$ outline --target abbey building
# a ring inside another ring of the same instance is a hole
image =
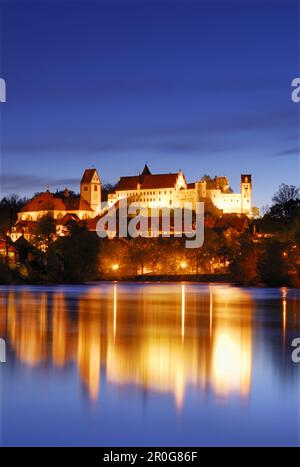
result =
[[[197,181],[193,183],[187,183],[186,177],[182,172],[165,174],[152,174],[146,164],[143,171],[140,175],[134,176],[121,177],[114,191],[108,195],[108,206],[111,206],[123,198],[127,198],[128,202],[146,203],[151,208],[160,208],[167,207],[171,208],[176,206],[183,207],[183,202],[191,202],[194,210],[196,203],[202,201],[206,203],[206,209],[218,211],[219,215],[227,213],[240,214],[251,216],[252,206],[252,182],[251,175],[241,175],[240,189],[240,193],[232,193],[227,177],[216,177],[212,179]]]
[[[152,174],[146,164],[143,170],[139,175],[121,177],[112,192],[108,193],[107,207],[110,208],[126,197],[128,203],[133,202],[146,204],[150,208],[164,208],[183,207],[185,202],[191,203],[193,210],[199,201],[205,202],[205,212],[219,218],[224,214],[244,215],[250,217],[252,213],[252,179],[250,174],[241,174],[240,193],[233,193],[225,176],[212,178],[206,176],[201,180],[189,184],[183,172],[163,174]],[[71,195],[66,188],[63,193],[53,194],[48,190],[38,194],[27,203],[19,213],[17,223],[9,234],[14,242],[22,235],[29,238],[36,222],[49,213],[56,221],[58,235],[63,235],[65,225],[71,220],[87,220],[89,229],[94,230],[96,221],[100,218],[103,211],[102,206],[102,190],[100,176],[95,168],[85,170],[80,183],[80,192],[78,196]]]

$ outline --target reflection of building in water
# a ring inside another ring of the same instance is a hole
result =
[[[229,301],[225,290],[217,289],[214,299],[217,312],[214,321],[213,343],[211,373],[211,383],[216,393],[221,396],[227,396],[231,393],[235,392],[240,394],[244,397],[249,394],[251,380],[252,358],[252,331],[251,327],[252,311],[248,301],[244,302],[245,294],[231,292]]]
[[[5,338],[6,330],[6,304],[3,296],[0,295],[0,338]]]
[[[53,294],[52,315],[52,355],[53,363],[57,366],[61,367],[65,365],[67,360],[68,345],[67,338],[68,338],[67,334],[69,326],[64,295],[62,292]]]
[[[174,394],[177,405],[182,406],[185,390],[188,385],[205,388],[210,384],[218,396],[227,396],[231,393],[237,392],[244,396],[248,395],[250,389],[251,371],[251,354],[252,350],[251,319],[252,303],[247,294],[237,289],[224,297],[224,288],[214,288],[214,292],[206,296],[204,302],[194,301],[192,296],[189,304],[189,295],[186,291],[186,286],[181,286],[181,292],[174,295],[173,306],[170,310],[169,295],[165,304],[161,295],[151,293],[147,285],[142,303],[142,308],[137,311],[140,317],[138,321],[139,330],[134,334],[137,340],[133,343],[130,335],[124,334],[115,340],[109,338],[106,364],[108,381],[120,384],[135,384],[147,389]],[[118,322],[127,321],[126,311],[118,310]],[[212,344],[209,340],[212,331]],[[200,306],[204,308],[202,315]],[[242,318],[239,312],[242,308]],[[212,313],[216,316],[213,321]]]
[[[50,358],[55,366],[64,367],[68,361],[76,360],[80,377],[87,389],[91,399],[96,400],[99,394],[101,371],[103,366],[109,384],[134,385],[147,390],[174,395],[177,407],[182,406],[187,387],[205,391],[210,387],[217,395],[224,396],[239,392],[243,397],[248,395],[251,381],[252,323],[252,303],[251,296],[239,289],[226,286],[198,287],[191,285],[140,285],[131,291],[113,283],[103,289],[94,287],[78,298],[76,322],[68,314],[68,304],[63,292],[55,292],[48,295],[25,292],[15,294],[11,292],[8,299],[6,327],[11,347],[22,362],[34,366]],[[0,323],[6,323],[1,307]]]
[[[173,308],[170,308],[169,296],[157,294],[156,289],[149,286],[141,290],[137,305],[135,309],[136,315],[135,320],[122,302],[118,303],[118,328],[124,329],[122,333],[118,333],[116,339],[108,338],[106,365],[107,371],[107,381],[122,384],[136,384],[147,390],[153,390],[166,393],[173,393],[178,405],[182,404],[186,382],[193,382],[196,386],[198,373],[197,360],[197,349],[195,345],[195,340],[188,339],[183,346],[182,339],[184,332],[183,326],[184,300],[184,293],[181,289],[180,294],[175,294]],[[132,329],[126,326],[129,321]]]
[[[35,295],[23,290],[18,297],[18,301],[15,300],[14,292],[10,292],[8,299],[7,314],[7,332],[11,348],[15,351],[19,359],[30,366],[35,366],[45,359],[46,355],[46,348],[45,344],[47,328],[47,301],[46,294]]]
[[[85,298],[79,300],[78,309],[78,338],[77,359],[80,375],[88,390],[91,399],[96,400],[98,396],[100,383],[101,359],[101,330],[100,309],[96,309],[94,314],[91,306],[96,302],[89,300],[88,296],[83,297]],[[101,305],[98,301],[98,307]]]

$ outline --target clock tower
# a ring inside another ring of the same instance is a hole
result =
[[[90,207],[94,210],[96,214],[99,214],[101,210],[101,183],[99,175],[96,169],[86,169],[81,180],[80,187],[80,197],[89,204]]]

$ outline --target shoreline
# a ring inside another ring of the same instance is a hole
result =
[[[256,284],[244,284],[233,281],[230,275],[209,275],[188,275],[166,276],[153,276],[147,275],[131,277],[131,278],[118,277],[100,278],[96,280],[84,282],[49,282],[45,281],[35,282],[16,282],[6,283],[0,282],[0,287],[21,286],[19,287],[34,286],[40,287],[73,286],[92,286],[101,283],[137,283],[135,284],[144,283],[162,284],[171,283],[175,284],[178,283],[208,284],[225,284],[233,287],[254,288],[280,288],[285,287],[291,289],[300,289],[300,287],[291,286],[286,284],[280,284],[272,285],[260,283]]]

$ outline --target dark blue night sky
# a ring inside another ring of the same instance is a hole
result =
[[[227,175],[234,189],[238,191],[240,173],[252,173],[254,181],[254,204],[261,206],[269,203],[280,182],[299,184],[299,105],[291,101],[291,80],[300,75],[299,32],[299,2],[280,1],[162,2],[97,1],[1,2],[1,59],[0,76],[7,81],[7,103],[1,105],[2,195],[13,192],[30,195],[48,185],[53,189],[67,186],[77,190],[84,167],[94,166],[98,169],[103,182],[116,182],[120,175],[138,174],[147,160],[152,172],[184,171],[189,181],[201,178],[202,174]]]

